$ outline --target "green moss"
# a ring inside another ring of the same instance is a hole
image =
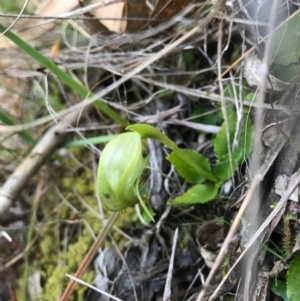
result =
[[[66,253],[59,253],[56,261],[56,265],[54,267],[52,258],[47,258],[47,254],[43,254],[43,265],[47,267],[45,272],[47,276],[46,280],[46,284],[43,291],[43,300],[57,300],[58,298],[66,287],[70,279],[65,274],[74,274],[83,260],[89,248],[92,243],[92,239],[86,228],[82,233],[82,234],[75,243],[70,244],[68,248]],[[70,300],[83,300],[86,287],[81,285],[78,285],[75,291]],[[93,270],[89,269],[81,279],[92,284],[94,280],[95,275]]]
[[[188,225],[187,225],[183,227],[182,226],[181,231],[179,231],[178,245],[178,249],[185,249],[188,245],[190,240],[191,232],[191,227]]]

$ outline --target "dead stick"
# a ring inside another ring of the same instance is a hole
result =
[[[101,245],[102,245],[110,230],[113,226],[120,213],[121,212],[116,212],[111,215],[108,221],[102,230],[99,234],[88,252],[82,262],[80,266],[76,272],[74,276],[76,278],[81,278],[88,267],[92,261]],[[76,287],[77,283],[74,279],[71,279],[66,289],[60,299],[60,301],[67,301]]]

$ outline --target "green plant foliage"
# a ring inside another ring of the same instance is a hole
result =
[[[236,133],[237,119],[237,115],[234,111],[232,106],[228,106],[227,110],[228,112],[228,121],[230,142],[231,152],[237,154],[241,158],[238,160],[242,160],[250,154],[252,146],[253,132],[253,126],[251,121],[246,114],[243,115],[243,119],[238,130],[237,136]],[[214,141],[214,151],[217,158],[221,161],[224,156],[228,155],[228,147],[226,129],[225,121],[221,127]],[[236,138],[236,141],[233,140]]]
[[[271,71],[274,76],[283,81],[287,82],[292,80],[296,74],[298,72],[299,68],[298,62],[294,63],[293,63],[286,66],[278,64],[272,64],[270,68],[271,68]]]
[[[299,301],[300,299],[300,291],[299,287],[300,281],[300,252],[298,252],[293,259],[287,272],[287,294],[289,301]]]
[[[177,147],[175,143],[165,135],[154,127],[150,125],[146,124],[134,124],[136,125],[131,125],[126,127],[126,130],[130,130],[135,132],[138,133],[141,137],[142,138],[151,138],[155,139],[159,141],[165,145],[172,150],[173,150]]]
[[[231,161],[228,154],[225,155],[221,157],[221,158],[216,164],[214,171],[215,175],[219,178],[218,186],[221,187],[225,181],[229,179],[233,176],[235,171],[237,170],[239,162],[239,155],[235,154],[232,154],[231,159]]]
[[[253,126],[251,121],[245,113],[239,130],[236,136],[237,115],[234,111],[232,106],[227,108],[228,118],[230,149],[232,157],[230,162],[228,151],[227,132],[225,122],[222,125],[214,141],[214,151],[218,161],[215,168],[214,173],[220,180],[224,181],[231,177],[241,163],[248,157],[250,153],[252,148],[253,132]]]
[[[300,39],[300,16],[298,12],[295,16],[294,16],[274,32],[272,36],[273,52],[273,61],[277,64],[284,65],[286,66],[296,62],[297,64],[300,53],[299,43]]]
[[[245,80],[242,82],[242,86],[238,85],[235,83],[231,83],[227,85],[226,86],[224,90],[224,96],[234,98],[241,99],[249,101],[256,101],[256,94],[248,90],[246,87],[247,84]],[[228,105],[227,108],[229,108],[230,111],[232,106],[233,105]],[[222,114],[221,109],[220,111],[221,117],[223,117]],[[248,108],[247,110],[246,114],[248,112]]]
[[[232,177],[239,165],[247,158],[251,151],[253,134],[253,128],[251,120],[245,115],[241,122],[239,127],[237,127],[237,115],[232,106],[228,106],[227,110],[229,122],[230,146],[231,156],[228,153],[228,148],[226,130],[224,122],[214,142],[214,147],[216,156],[218,160],[214,169],[212,172],[209,160],[202,155],[192,150],[179,148],[174,142],[161,132],[152,126],[145,124],[139,124],[128,126],[126,129],[136,133],[127,133],[119,135],[108,143],[101,155],[98,172],[98,185],[100,197],[106,209],[114,211],[118,211],[135,204],[140,201],[144,208],[148,208],[143,203],[138,185],[142,172],[144,168],[142,160],[142,148],[141,139],[146,138],[156,139],[165,145],[173,151],[167,158],[174,166],[180,175],[188,182],[192,184],[198,184],[189,189],[185,194],[173,200],[169,201],[169,204],[176,205],[187,205],[204,203],[214,199],[218,192],[218,190],[228,178]],[[145,210],[148,215],[152,217],[149,211]]]
[[[224,121],[219,131],[213,143],[214,143],[214,152],[219,161],[222,160],[222,156],[228,155],[227,131],[226,126]],[[234,136],[237,119],[236,115],[233,110],[233,106],[230,106],[230,109],[227,109],[228,124],[229,128],[230,145],[232,144]]]
[[[252,92],[250,92],[246,94],[245,97],[243,97],[244,100],[251,101],[256,101],[256,93]],[[247,113],[249,109],[247,107]]]
[[[142,138],[151,138],[155,139],[159,141],[163,144],[165,145],[178,155],[182,160],[186,162],[187,166],[189,166],[194,169],[201,175],[207,179],[213,182],[216,182],[217,180],[213,173],[205,170],[200,166],[191,158],[187,156],[184,150],[179,148],[174,142],[161,132],[155,128],[149,125],[145,124],[135,124],[137,125],[133,125],[126,127],[128,128],[125,129],[134,131],[140,134]]]
[[[233,149],[233,153],[239,155],[239,163],[241,163],[245,160],[247,159],[251,152],[252,148],[253,138],[254,132],[254,128],[251,120],[247,114],[244,114],[244,116],[242,124],[242,128],[238,136],[238,143],[236,147],[234,145]]]
[[[188,49],[184,51],[183,52],[183,60],[186,66],[186,70],[194,70],[194,67],[197,63],[197,59],[196,54],[194,49]]]
[[[16,124],[16,123],[11,116],[2,110],[0,108],[0,121],[1,121],[5,124],[9,125],[13,125]],[[28,132],[23,131],[18,133],[18,135],[23,138],[23,140],[32,145],[35,145],[36,143],[36,139],[33,138]]]
[[[260,243],[260,246],[268,252],[279,259],[279,260],[284,261],[286,257],[283,257],[281,253],[282,253],[281,249],[279,249],[280,252],[279,253],[275,251],[276,250],[272,248],[266,245],[267,244]],[[275,246],[276,248],[276,245]]]
[[[190,188],[187,192],[180,196],[172,200],[168,201],[168,204],[172,205],[183,206],[199,204],[203,204],[214,199],[217,195],[218,191],[218,186],[214,184],[197,184]]]
[[[238,85],[235,83],[231,83],[227,84],[224,90],[224,96],[229,97],[235,98],[234,97],[241,98],[245,99],[248,93],[248,91],[244,88],[245,84],[244,82],[242,86],[242,90],[240,89],[240,85]],[[230,107],[231,105],[227,106]]]
[[[231,157],[231,161],[229,158],[227,143],[227,138],[225,124],[223,123],[220,131],[214,141],[214,148],[218,161],[215,168],[212,173],[208,159],[193,150],[180,149],[169,138],[159,131],[151,126],[143,124],[132,125],[126,128],[135,131],[140,134],[143,138],[152,138],[156,139],[174,151],[167,158],[174,166],[180,175],[188,182],[197,185],[191,188],[183,195],[168,202],[173,205],[184,205],[199,204],[207,202],[213,199],[217,194],[218,190],[226,180],[233,176],[239,165],[249,156],[252,147],[253,129],[251,120],[246,118],[247,115],[245,115],[237,135],[235,134],[237,126],[237,116],[232,106],[228,106],[227,110],[229,122]],[[206,184],[200,184],[204,182]]]
[[[271,288],[272,292],[278,296],[282,298],[286,301],[290,301],[289,300],[287,296],[287,292],[286,287],[287,289],[286,281],[280,280],[278,279],[274,279]]]
[[[188,182],[194,184],[198,184],[202,183],[207,179],[201,175],[194,167],[187,165],[185,161],[178,154],[174,152],[172,152],[167,158],[175,167],[178,173]],[[190,158],[199,166],[203,169],[210,173],[211,173],[211,169],[209,160],[205,157],[197,152],[193,150],[187,149],[182,149],[182,153],[185,153],[186,156]]]
[[[152,207],[150,200],[149,198],[146,202],[145,200],[145,205],[146,205],[150,213],[149,215],[144,209],[141,214],[143,219],[146,223],[149,223],[153,221],[153,218],[156,214]]]
[[[201,107],[197,107],[193,112],[192,115],[194,123],[195,122],[210,125],[216,125],[221,124],[223,120],[219,113],[220,111],[219,109],[215,111],[212,112],[211,113],[209,109]],[[195,116],[200,116],[198,117]]]
[[[287,81],[291,80],[295,75],[298,70],[298,64],[300,53],[299,43],[300,39],[300,16],[299,12],[290,19],[285,22],[273,33],[272,38],[272,65],[271,69],[275,76],[282,80]]]

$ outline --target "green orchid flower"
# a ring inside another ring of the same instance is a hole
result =
[[[142,154],[142,142],[141,137],[138,133],[132,132],[128,132],[119,135],[112,139],[105,147],[100,157],[97,177],[98,193],[105,209],[112,211],[121,211],[140,202],[145,211],[153,221],[153,217],[143,200],[140,194],[139,185],[145,166],[144,160]]]

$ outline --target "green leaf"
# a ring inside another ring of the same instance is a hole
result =
[[[238,157],[238,163],[240,164],[245,160],[247,159],[250,154],[252,149],[253,139],[254,130],[252,122],[250,118],[245,114],[243,120],[242,125],[242,129],[239,134],[238,137],[238,142],[237,146],[233,148],[233,155],[239,156]]]
[[[240,94],[240,89],[238,85],[234,85],[234,87],[232,83],[228,83],[230,84],[227,84],[224,90],[224,96],[226,97],[230,97],[234,98],[235,97],[239,98]]]
[[[38,62],[47,69],[54,74],[65,84],[84,97],[91,97],[94,95],[87,88],[74,79],[67,73],[58,67],[57,65],[47,58],[40,52],[24,41],[16,35],[10,31],[6,31],[4,35],[17,45],[20,48],[31,56],[34,60]],[[93,104],[100,109],[108,116],[117,122],[124,126],[128,126],[128,122],[121,116],[102,101],[97,101]],[[2,25],[0,23],[0,32],[3,32],[7,29]]]
[[[232,158],[231,165],[230,164],[229,155],[227,154],[226,153],[216,165],[214,169],[214,173],[218,178],[220,180],[218,185],[220,186],[218,187],[222,186],[225,181],[231,178],[234,174],[238,167],[238,160],[239,155],[235,154],[232,154]]]
[[[154,221],[154,216],[156,215],[155,212],[152,207],[151,202],[152,201],[149,200],[145,201],[145,203],[147,209],[147,211],[143,210],[142,210],[141,214],[143,219],[146,223],[150,223],[150,222]],[[150,214],[148,213],[149,211],[150,213]]]
[[[242,122],[241,129],[238,134],[236,138],[237,145],[232,145],[235,138],[235,135],[237,119],[236,113],[232,110],[228,109],[228,113],[229,129],[230,143],[232,155],[236,154],[239,158],[238,159],[238,163],[242,163],[249,155],[252,149],[253,131],[253,125],[251,119],[245,113]],[[214,142],[214,150],[215,154],[219,161],[227,160],[228,152],[226,129],[225,121],[221,127]]]
[[[152,221],[155,222],[153,214],[153,210],[150,210],[147,206],[140,193],[139,187],[139,183],[137,181],[136,184],[136,191],[135,189],[136,195],[137,195],[141,205],[145,212]]]
[[[251,119],[246,115],[244,115],[244,117],[242,125],[242,129],[240,133],[239,134],[238,141],[238,145],[233,150],[233,154],[239,156],[239,164],[240,164],[248,158],[251,152],[252,148],[254,131],[253,125]]]
[[[240,84],[238,83],[231,83],[227,84],[224,90],[224,96],[233,98],[235,97],[239,99],[241,98],[245,100],[249,92],[245,87],[247,84],[245,80],[242,83],[242,92],[240,89]]]
[[[257,93],[251,92],[244,96],[243,99],[248,101],[255,102],[257,101]],[[246,109],[249,110],[249,108]]]
[[[4,111],[0,110],[0,121],[8,125],[12,125],[16,124],[16,123],[11,116],[10,116]],[[31,136],[28,132],[22,131],[17,133],[19,136],[23,138],[23,140],[30,144],[35,145],[37,141],[36,139]]]
[[[282,298],[286,301],[290,301],[288,297],[287,298],[287,293],[286,289],[287,285],[286,286],[286,281],[281,280],[277,279],[274,279],[271,287],[271,291],[278,296]]]
[[[159,141],[163,144],[165,145],[172,150],[173,150],[177,147],[175,143],[164,134],[160,131],[154,127],[147,124],[134,124],[136,125],[131,125],[126,127],[126,130],[130,130],[136,132],[143,138],[151,138],[155,139]]]
[[[298,60],[297,62],[290,64],[286,66],[279,64],[273,64],[272,63],[270,72],[277,78],[285,82],[291,81],[295,76],[297,73],[299,69]]]
[[[226,155],[228,155],[227,139],[227,135],[226,132],[227,132],[225,123],[224,121],[214,141],[214,150],[215,154],[219,161]],[[231,106],[227,106],[227,114],[228,120],[230,141],[230,145],[231,145],[234,138],[235,129],[237,120],[237,116],[233,109],[233,108],[232,104]]]
[[[238,83],[234,83],[234,87],[232,83],[227,84],[224,90],[224,96],[234,98],[238,98],[238,99],[242,98],[244,100],[252,101],[256,101],[256,94],[250,91],[246,88],[247,84],[248,83],[244,80],[242,83],[242,91],[241,93],[240,86]],[[232,107],[232,105],[228,105],[228,107]]]
[[[274,63],[287,66],[293,63],[298,63],[298,60],[300,53],[299,43],[300,39],[300,16],[298,12],[296,15],[289,20],[274,32],[272,36],[272,45],[271,49],[273,50],[272,56],[273,55],[272,61]]]
[[[300,252],[298,252],[292,261],[289,268],[287,272],[287,294],[289,301],[299,301],[300,299],[300,291],[299,287],[300,283]]]
[[[188,182],[194,184],[199,184],[205,181],[205,177],[198,172],[195,168],[187,164],[176,152],[172,152],[167,158],[174,166],[179,174]],[[182,149],[182,153],[183,153],[191,159],[199,166],[203,169],[210,173],[211,173],[211,169],[209,160],[207,158],[195,151],[187,149]]]
[[[207,179],[213,182],[216,182],[217,180],[213,173],[205,170],[200,166],[194,160],[188,156],[186,154],[184,150],[179,148],[175,143],[164,134],[155,128],[149,125],[145,124],[134,124],[136,125],[131,125],[125,128],[128,130],[131,130],[136,132],[143,138],[151,138],[155,139],[159,141],[163,144],[165,145],[178,155],[187,165],[194,169],[201,175]]]
[[[199,123],[211,125],[218,125],[222,123],[222,119],[219,114],[219,110],[211,112],[211,109],[209,109],[201,107],[197,107],[192,113],[193,121]]]
[[[218,178],[220,180],[218,184],[220,186],[228,179],[232,177],[240,164],[247,159],[252,149],[253,135],[253,125],[250,119],[247,114],[244,114],[240,130],[235,138],[237,118],[236,112],[234,111],[232,106],[227,108],[228,117],[229,125],[229,130],[231,153],[231,163],[229,157],[225,121],[222,125],[220,129],[214,142],[214,148],[215,154],[218,160],[214,170],[214,173]]]
[[[172,205],[183,206],[199,204],[203,204],[208,202],[212,200],[216,197],[218,192],[218,188],[217,185],[213,184],[197,184],[188,190],[187,192],[180,196],[172,200],[168,201],[168,204]]]

